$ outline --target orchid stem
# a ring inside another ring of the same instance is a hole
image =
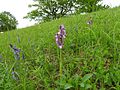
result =
[[[59,69],[60,71],[59,70],[60,78],[60,83],[61,83],[62,71],[62,50],[60,48],[60,59],[59,63],[60,65]]]

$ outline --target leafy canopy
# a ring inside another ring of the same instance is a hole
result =
[[[87,13],[95,11],[102,9],[105,9],[109,7],[109,6],[104,5],[103,7],[101,4],[97,4],[101,1],[103,0],[34,0],[35,3],[28,6],[30,7],[34,7],[37,8],[33,10],[30,12],[26,14],[28,15],[24,18],[28,18],[32,20],[39,21],[48,21],[52,20],[65,16],[72,14],[78,13],[89,12]]]
[[[14,16],[9,12],[3,11],[5,12],[0,13],[0,31],[4,32],[5,31],[16,29],[18,22]]]

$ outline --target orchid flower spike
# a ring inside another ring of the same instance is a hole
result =
[[[59,31],[55,36],[57,46],[61,49],[63,48],[64,42],[64,38],[66,37],[66,33],[64,25],[60,25]]]
[[[66,37],[66,33],[64,25],[60,25],[60,30],[59,31],[61,36],[64,38]]]
[[[14,46],[11,44],[9,44],[10,48],[12,49],[16,60],[19,60],[20,58],[20,49],[16,48],[16,46]]]

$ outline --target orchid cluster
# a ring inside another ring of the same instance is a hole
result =
[[[16,46],[12,47],[14,46],[11,44],[10,45],[11,50],[12,49],[16,60],[20,60],[20,49],[16,48]]]
[[[66,33],[64,25],[60,25],[60,28],[58,32],[55,36],[57,46],[61,49],[62,47],[63,49],[64,41],[65,36],[66,38]]]

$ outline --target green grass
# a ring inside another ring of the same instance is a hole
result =
[[[26,28],[21,29],[3,33],[2,35],[0,32],[0,54],[3,58],[0,58],[0,90],[56,90],[95,90],[120,90],[120,7],[116,8],[105,10],[84,15],[74,15],[62,18],[49,22],[44,23]],[[64,48],[61,51],[61,58],[60,55],[60,51],[55,42],[55,35],[59,28],[60,24],[64,24],[67,34],[64,44]],[[21,59],[17,60],[14,59],[14,55],[12,51],[9,46],[10,43],[21,49],[20,55]],[[13,66],[18,74],[19,80],[14,80],[12,77],[12,70]],[[60,58],[62,61],[62,77],[59,76],[59,62]],[[93,24],[90,26],[86,24],[87,20],[91,16],[93,20]],[[25,58],[26,59],[22,60],[22,55],[24,51]],[[20,42],[18,42],[18,35],[20,39]]]

